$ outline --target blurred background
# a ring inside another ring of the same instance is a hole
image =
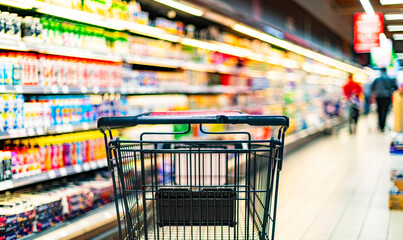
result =
[[[367,239],[403,239],[403,108],[401,60],[403,56],[403,0],[104,0],[0,0],[0,239],[118,239],[117,220],[111,176],[106,158],[104,136],[98,131],[96,122],[99,117],[135,115],[149,111],[210,110],[235,110],[250,114],[286,115],[290,118],[290,126],[286,134],[284,166],[280,178],[276,239]],[[113,135],[126,139],[137,139],[143,131],[182,131],[183,125],[113,128]],[[231,126],[231,130],[249,130],[255,139],[268,139],[274,131],[269,127]],[[167,138],[173,140],[204,139],[206,135],[196,130],[184,136]],[[229,129],[222,125],[213,125],[208,130],[219,131]],[[157,165],[159,172],[167,166]]]

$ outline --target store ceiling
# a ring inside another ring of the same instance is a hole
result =
[[[327,0],[334,10],[340,14],[344,14],[353,19],[354,13],[358,12],[362,12],[364,11],[359,0]],[[394,14],[396,13],[403,14],[403,4],[391,5],[382,5],[379,0],[370,0],[375,12],[381,12],[384,14]],[[393,39],[393,34],[398,33],[403,33],[403,32],[389,32],[386,26],[393,25],[403,25],[403,20],[385,20],[385,34],[389,39]],[[396,53],[403,53],[403,41],[402,40],[398,41],[394,41],[394,45]]]

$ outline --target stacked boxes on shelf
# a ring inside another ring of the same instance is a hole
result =
[[[40,232],[56,224],[80,215],[91,210],[107,204],[112,201],[113,193],[113,188],[112,183],[109,178],[97,176],[96,179],[92,179],[81,181],[74,183],[68,183],[58,187],[50,186],[45,190],[28,189],[8,195],[4,195],[0,196],[0,239],[16,239],[34,232]]]
[[[403,92],[396,91],[393,97],[394,123],[394,131],[395,131],[391,145],[390,149],[391,155],[391,186],[389,200],[391,210],[392,209],[396,209],[403,210],[403,121],[402,117],[403,111]]]
[[[105,161],[106,157],[106,152],[104,148],[104,139],[100,132],[96,131],[85,132],[51,136],[38,137],[11,141],[10,139],[6,141],[3,148],[0,152],[0,180],[3,181],[28,177],[34,175],[68,166],[79,165],[96,161]]]
[[[51,127],[62,125],[73,124],[92,123],[102,116],[114,116],[125,115],[125,100],[119,94],[93,95],[82,96],[78,95],[67,95],[57,96],[59,95],[48,96],[28,97],[21,94],[0,94],[0,132],[4,132],[16,129],[24,129],[36,128],[47,129]]]

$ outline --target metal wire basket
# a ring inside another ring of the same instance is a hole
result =
[[[131,117],[115,117],[99,118],[98,127],[104,134],[109,167],[113,177],[120,239],[269,239],[274,239],[279,174],[282,167],[284,144],[284,134],[288,127],[288,118],[284,116],[255,116],[234,112],[154,112]],[[187,132],[143,132],[138,140],[128,141],[113,137],[109,128],[135,126],[142,124],[188,124]],[[279,126],[278,135],[268,140],[253,140],[251,134],[245,131],[232,132],[209,132],[203,129],[203,124],[248,124],[252,126]],[[231,135],[236,140],[188,140],[176,141],[170,140],[158,141],[145,139],[150,135],[156,136],[170,134],[177,135],[189,133],[193,125],[198,123],[200,131],[207,135]]]

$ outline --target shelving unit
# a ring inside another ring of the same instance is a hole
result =
[[[93,123],[70,124],[66,124],[54,126],[47,128],[48,129],[42,128],[32,128],[24,129],[26,128],[18,129],[14,129],[3,132],[0,133],[0,140],[13,139],[19,138],[39,136],[48,135],[53,135],[58,134],[75,132],[92,130],[96,130],[97,128],[96,122],[91,122]]]
[[[8,180],[0,182],[0,191],[5,191],[33,184],[35,184],[55,179],[57,179],[72,175],[78,174],[83,172],[87,172],[100,169],[104,169],[107,167],[107,163],[106,159],[101,160],[83,163],[82,166],[78,164],[44,172],[38,174],[17,179]]]
[[[111,203],[91,211],[78,218],[61,223],[49,229],[42,231],[44,232],[36,233],[19,239],[25,240],[29,240],[34,239],[41,240],[56,239],[65,240],[78,238],[87,236],[87,238],[97,236],[103,230],[101,229],[107,230],[117,225],[116,220],[116,214],[115,203]]]
[[[167,87],[139,86],[133,86],[117,88],[112,87],[106,88],[100,88],[96,87],[90,89],[86,87],[76,88],[78,87],[66,87],[68,86],[60,87],[54,86],[50,87],[13,85],[0,85],[0,93],[27,94],[56,94],[60,95],[69,94],[93,94],[114,93],[118,93],[128,95],[157,94],[209,94],[232,93],[251,91],[252,89],[248,87],[224,86],[184,86],[180,88],[176,87],[169,88]]]

